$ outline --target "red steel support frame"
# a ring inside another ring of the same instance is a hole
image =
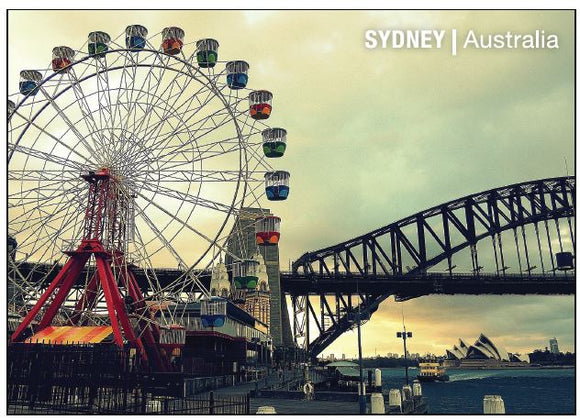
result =
[[[170,370],[170,364],[162,357],[158,344],[160,333],[157,326],[146,320],[150,315],[141,291],[133,274],[128,268],[122,250],[124,227],[119,219],[119,197],[115,178],[105,169],[82,176],[89,184],[89,196],[85,214],[84,237],[76,251],[68,251],[69,258],[58,274],[12,335],[10,341],[16,342],[25,338],[25,333],[31,326],[32,322],[49,301],[36,329],[40,330],[50,325],[91,257],[94,257],[97,269],[83,294],[77,302],[69,323],[73,324],[79,321],[82,311],[93,307],[98,294],[98,283],[102,286],[115,341],[119,347],[123,347],[125,340],[136,349],[143,361],[148,362],[150,358],[156,370]],[[128,293],[138,304],[139,325],[142,331],[143,339],[137,334],[132,325],[116,279],[111,268],[111,263],[119,272],[121,281]],[[109,245],[110,249],[105,248],[105,241]]]

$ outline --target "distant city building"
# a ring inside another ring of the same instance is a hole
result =
[[[554,354],[559,354],[560,352],[559,353],[558,343],[556,337],[553,337],[553,338],[549,340],[550,352]]]
[[[341,359],[344,360],[345,360],[345,355],[343,352]]]
[[[329,360],[332,362],[335,361],[335,357],[334,354],[330,354],[329,356]]]
[[[269,330],[272,337],[274,346],[293,347],[293,339],[291,333],[289,317],[285,297],[280,284],[279,251],[278,245],[262,246],[257,246],[255,228],[256,218],[273,215],[268,209],[243,207],[235,222],[228,240],[227,250],[232,254],[241,258],[249,258],[258,252],[262,255],[265,265],[269,292],[268,297],[269,302],[267,310],[265,306],[266,302],[265,292],[258,292],[253,295],[250,304],[253,312],[261,313],[264,318],[269,318]],[[228,253],[225,258],[225,265],[230,266],[233,262],[232,256]],[[235,293],[241,292],[247,298],[245,291],[241,290]]]

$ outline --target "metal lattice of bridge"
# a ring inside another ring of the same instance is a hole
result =
[[[281,273],[283,291],[290,295],[294,314],[293,329],[296,345],[304,348],[313,359],[342,334],[356,325],[360,310],[361,322],[367,321],[385,299],[394,295],[398,301],[429,294],[575,294],[575,270],[560,271],[555,257],[574,251],[575,177],[561,177],[527,182],[502,187],[467,196],[423,211],[381,228],[333,246],[304,254],[293,264],[291,273]]]

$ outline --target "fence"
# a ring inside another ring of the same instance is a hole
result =
[[[209,396],[205,397],[200,396],[177,399],[171,399],[165,398],[161,400],[154,400],[150,402],[148,413],[163,414],[250,414],[250,399],[249,394],[239,395],[215,395],[210,391]]]
[[[100,346],[73,345],[65,346],[37,344],[31,345],[19,344],[10,346],[8,350],[8,385],[7,390],[8,414],[139,414],[148,413],[171,414],[249,414],[249,396],[206,395],[183,398],[184,387],[183,378],[178,374],[148,372],[127,356],[127,352],[111,346]],[[211,380],[203,377],[198,386],[209,388],[228,385],[233,379],[232,375]]]
[[[186,398],[158,397],[150,397],[124,393],[110,393],[110,389],[99,392],[99,397],[91,402],[77,397],[72,389],[61,389],[56,391],[50,400],[41,401],[19,400],[12,399],[8,403],[7,414],[157,414],[177,414],[181,415],[196,414],[250,414],[250,401],[249,394],[239,395],[215,395],[211,391],[208,396],[198,396]]]

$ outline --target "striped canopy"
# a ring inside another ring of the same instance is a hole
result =
[[[79,327],[67,326],[62,326],[58,327],[50,326],[38,332],[24,342],[30,343],[61,344],[77,344],[100,343],[113,333],[111,326],[83,326]]]

